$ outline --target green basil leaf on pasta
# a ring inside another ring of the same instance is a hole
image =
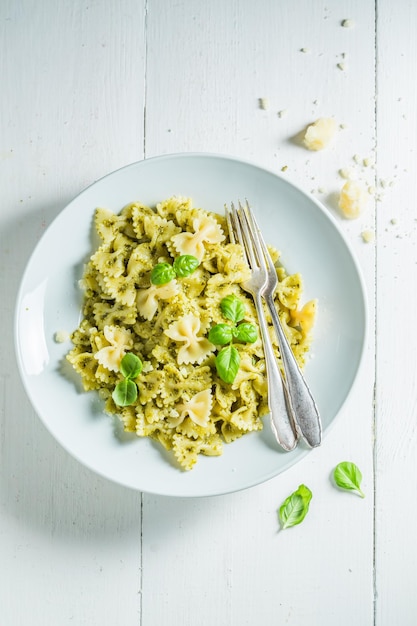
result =
[[[137,386],[133,381],[127,378],[119,382],[116,386],[112,394],[112,397],[116,405],[121,406],[128,406],[132,404],[136,401],[138,393]]]
[[[120,366],[120,371],[125,378],[135,379],[139,375],[142,370],[142,363],[140,359],[134,354],[129,352],[125,354],[121,361]]]
[[[186,277],[192,274],[197,268],[199,264],[199,260],[195,257],[191,255],[181,255],[174,260],[173,267],[175,272],[178,277]]]
[[[236,323],[242,320],[245,316],[245,307],[243,302],[234,294],[229,294],[231,295],[224,297],[220,303],[220,307],[223,314],[226,318]]]
[[[239,369],[240,361],[240,356],[238,351],[232,346],[228,346],[221,349],[218,353],[215,359],[216,370],[221,379],[225,382],[230,384],[234,382],[236,376]]]
[[[247,322],[243,322],[237,326],[233,329],[233,335],[236,340],[240,342],[247,343],[254,343],[258,338],[258,334],[257,327],[251,323]]]
[[[309,505],[312,497],[312,493],[309,488],[302,484],[298,488],[295,492],[288,496],[279,509],[279,517],[282,528],[285,529],[299,524],[303,521],[307,514],[309,509]]]
[[[224,345],[231,342],[233,338],[233,333],[234,329],[227,324],[221,324],[214,325],[209,332],[208,338],[211,343],[215,345]]]
[[[361,489],[362,475],[358,467],[352,462],[345,461],[338,464],[334,470],[333,475],[336,485],[343,489],[357,492],[363,499],[365,495]]]
[[[171,265],[167,263],[157,263],[151,271],[151,275],[150,279],[152,284],[157,285],[162,285],[170,282],[176,275],[175,271]]]

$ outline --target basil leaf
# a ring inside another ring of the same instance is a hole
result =
[[[226,324],[217,324],[210,329],[208,336],[210,342],[215,345],[224,345],[231,342],[233,338],[233,328]]]
[[[177,276],[182,277],[186,277],[192,274],[197,268],[199,264],[199,260],[195,257],[191,255],[181,255],[174,260],[173,267]]]
[[[168,283],[176,276],[175,271],[171,265],[167,263],[159,263],[154,266],[151,272],[150,280],[152,284],[156,285],[160,285]]]
[[[142,370],[142,363],[140,359],[136,355],[132,353],[126,353],[122,359],[120,365],[120,371],[125,378],[135,379],[139,375]]]
[[[231,295],[224,297],[220,303],[220,307],[223,314],[226,318],[236,323],[242,320],[245,316],[245,308],[243,302],[234,294],[229,294]]]
[[[279,510],[279,518],[283,529],[285,529],[299,524],[303,521],[307,514],[309,509],[309,505],[312,497],[312,493],[309,488],[304,485],[300,485],[296,491],[294,492],[284,501]]]
[[[132,404],[136,401],[138,393],[137,386],[132,380],[128,379],[124,379],[117,384],[112,394],[112,397],[116,405],[121,406],[128,406]]]
[[[240,361],[240,356],[238,351],[232,346],[228,346],[221,349],[215,359],[216,370],[220,378],[227,383],[233,383],[239,369]]]
[[[246,343],[253,343],[258,339],[258,334],[257,327],[251,323],[244,322],[236,326],[233,330],[233,335],[238,341]]]
[[[345,490],[356,491],[362,498],[366,497],[360,487],[362,479],[362,475],[358,467],[352,462],[345,461],[338,464],[334,470],[333,475],[336,485]]]

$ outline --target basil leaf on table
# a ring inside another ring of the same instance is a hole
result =
[[[215,345],[224,345],[231,342],[233,338],[233,331],[232,327],[227,324],[220,323],[212,327],[209,332],[208,337],[210,342]]]
[[[258,336],[258,332],[256,326],[251,323],[247,322],[243,322],[237,326],[233,330],[233,335],[236,340],[240,342],[249,343],[253,343],[257,340]]]
[[[222,299],[220,303],[220,307],[223,314],[226,318],[236,323],[242,320],[245,316],[245,307],[243,302],[234,294],[231,294]]]
[[[120,371],[125,378],[135,379],[140,373],[142,369],[142,363],[140,359],[136,355],[132,353],[126,353],[122,359],[120,365]]]
[[[191,255],[181,255],[174,260],[173,267],[175,272],[178,277],[186,277],[192,274],[197,268],[199,264],[199,260],[195,257]]]
[[[338,464],[334,470],[333,475],[336,485],[343,489],[357,492],[363,499],[365,495],[361,489],[362,475],[358,467],[352,462],[345,461]]]
[[[156,285],[160,285],[165,284],[169,282],[174,279],[176,275],[175,271],[171,265],[167,263],[158,263],[152,268],[150,279],[152,284]]]
[[[222,348],[217,355],[215,359],[216,370],[220,378],[227,383],[233,383],[239,369],[240,361],[240,356],[238,351],[234,347],[229,345],[229,346]]]
[[[112,397],[116,405],[121,406],[128,406],[132,404],[136,401],[138,393],[137,386],[133,381],[128,378],[119,382],[116,386],[112,394]]]
[[[310,502],[312,497],[312,493],[309,488],[302,484],[289,496],[288,496],[279,509],[279,518],[283,529],[285,529],[300,524],[304,519],[308,512]]]

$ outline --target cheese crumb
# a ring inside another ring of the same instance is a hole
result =
[[[287,164],[286,166],[285,164],[281,169],[282,172],[285,172],[288,168]]]
[[[356,219],[363,211],[368,201],[366,190],[357,181],[349,180],[344,184],[341,190],[338,205],[343,215],[348,219]]]
[[[332,118],[321,118],[307,127],[303,142],[306,148],[313,151],[318,151],[328,146],[336,131],[336,121]]]
[[[338,69],[342,70],[340,71],[345,71],[346,69],[346,64],[342,62],[341,62],[337,64]]]
[[[370,230],[365,230],[361,232],[361,236],[363,240],[365,243],[369,243],[373,242],[375,238],[375,234],[374,231],[369,229]]]
[[[339,170],[339,175],[343,178],[347,180],[353,179],[354,177],[354,170],[351,168],[342,168],[340,169]]]
[[[301,47],[300,52],[304,53],[308,53],[311,51],[307,48],[302,48]]]
[[[54,336],[54,339],[56,343],[63,343],[70,340],[70,334],[66,331],[60,330],[62,331],[57,331]]]
[[[345,28],[352,28],[354,25],[354,21],[350,19],[345,19],[341,22],[341,26]]]
[[[363,160],[363,163],[364,167],[373,167],[374,165],[375,164],[373,159],[369,157],[365,157]]]
[[[282,118],[282,117],[286,116],[288,112],[287,109],[285,109],[278,112],[278,117]]]
[[[270,103],[268,98],[262,97],[264,98],[259,98],[259,105],[260,109],[265,110],[269,109]]]

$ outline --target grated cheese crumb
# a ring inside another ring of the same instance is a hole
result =
[[[280,110],[278,113],[278,117],[282,118],[283,117],[287,115],[288,111],[287,109],[283,109],[285,110]]]
[[[340,169],[339,170],[339,175],[343,178],[347,180],[353,179],[354,177],[354,170],[351,168],[342,168]]]
[[[341,22],[341,26],[345,28],[352,28],[354,25],[354,21],[350,19],[345,19]]]
[[[269,99],[264,97],[263,98],[259,98],[259,105],[260,109],[265,110],[269,109],[270,105]]]
[[[70,340],[70,335],[67,331],[61,330],[59,331],[57,331],[54,336],[54,339],[56,343],[62,343],[66,342]]]
[[[363,163],[364,167],[373,167],[374,165],[374,160],[372,158],[368,157],[367,157],[363,159]]]
[[[346,69],[346,64],[342,62],[341,62],[337,64],[338,69],[342,70],[340,71],[345,71]]]
[[[365,243],[369,243],[373,242],[375,238],[375,234],[373,230],[369,229],[361,232],[361,236],[363,240]]]

